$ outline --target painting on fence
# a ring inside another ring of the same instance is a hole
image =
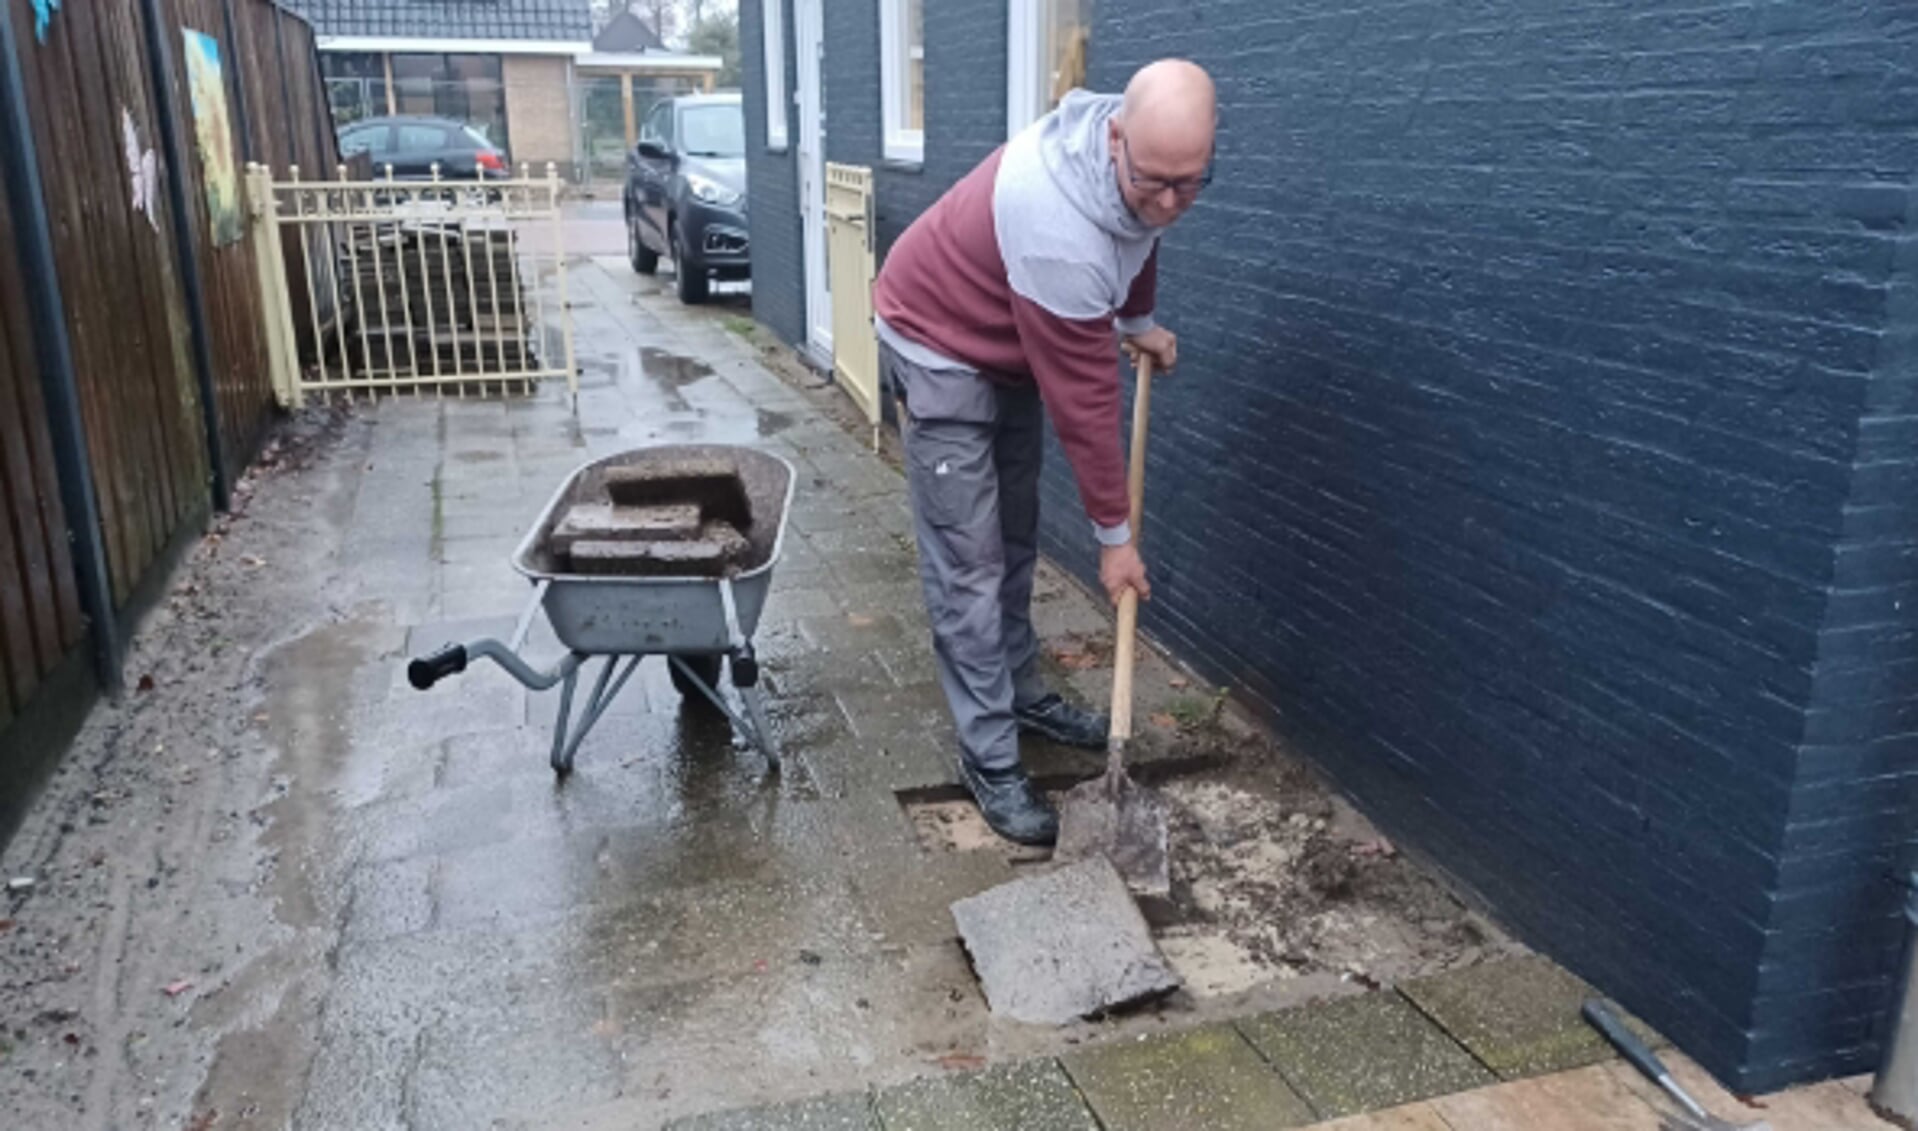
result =
[[[218,40],[189,28],[183,28],[189,91],[203,170],[213,244],[220,247],[238,241],[242,234],[241,207],[234,146]]]

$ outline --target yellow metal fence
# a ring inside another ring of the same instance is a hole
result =
[[[342,166],[336,180],[302,181],[297,166],[281,181],[265,166],[252,165],[247,174],[250,213],[259,230],[254,246],[276,396],[284,406],[298,405],[309,395],[492,395],[529,392],[537,381],[563,377],[576,397],[577,383],[558,172],[551,164],[540,178],[523,166],[517,178],[399,180],[393,176],[352,180]]]
[[[873,324],[872,287],[876,271],[871,168],[828,163],[826,169],[827,256],[832,309],[835,376],[872,424],[873,444],[877,447],[881,414],[877,341]]]

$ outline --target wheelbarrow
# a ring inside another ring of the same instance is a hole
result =
[[[796,476],[789,461],[755,449],[723,445],[676,445],[635,449],[582,465],[560,486],[515,551],[510,564],[533,584],[533,593],[507,643],[489,638],[445,647],[409,663],[408,678],[421,691],[481,658],[491,660],[534,692],[562,688],[550,757],[552,769],[563,778],[571,772],[577,749],[646,656],[666,656],[673,684],[682,696],[703,698],[725,714],[741,737],[756,747],[777,773],[780,757],[767,718],[752,641],[781,549]],[[750,545],[737,575],[726,577],[610,576],[569,572],[548,547],[551,531],[573,503],[592,497],[608,469],[654,460],[706,459],[719,455],[737,464],[751,509]],[[567,653],[545,671],[528,664],[519,653],[535,614],[542,609]],[[590,692],[576,713],[573,704],[581,672],[594,657],[602,660]],[[719,688],[722,664],[730,666],[731,682],[743,703],[742,713]]]

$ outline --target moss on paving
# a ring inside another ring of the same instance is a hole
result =
[[[1540,956],[1524,956],[1457,970],[1404,983],[1401,992],[1502,1079],[1511,1080],[1577,1068],[1611,1059],[1615,1055],[1609,1044],[1580,1015],[1581,1004],[1596,992],[1580,979]],[[1661,1042],[1643,1023],[1627,1017],[1626,1022],[1649,1042]]]
[[[1388,991],[1339,998],[1241,1020],[1237,1027],[1323,1118],[1334,1118],[1393,1107],[1423,1099],[1496,1083],[1496,1078],[1452,1038],[1397,993]]]
[[[1107,1131],[1256,1131],[1304,1126],[1314,1121],[1312,1110],[1230,1025],[1218,1024],[1178,1033],[1125,1040],[1062,1057],[1062,1062]]]

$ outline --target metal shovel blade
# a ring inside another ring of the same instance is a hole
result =
[[[1170,893],[1168,854],[1169,807],[1162,795],[1133,781],[1120,764],[1114,764],[1100,777],[1073,787],[1060,804],[1060,830],[1053,858],[1068,863],[1102,855],[1108,858],[1133,893],[1162,898]]]

